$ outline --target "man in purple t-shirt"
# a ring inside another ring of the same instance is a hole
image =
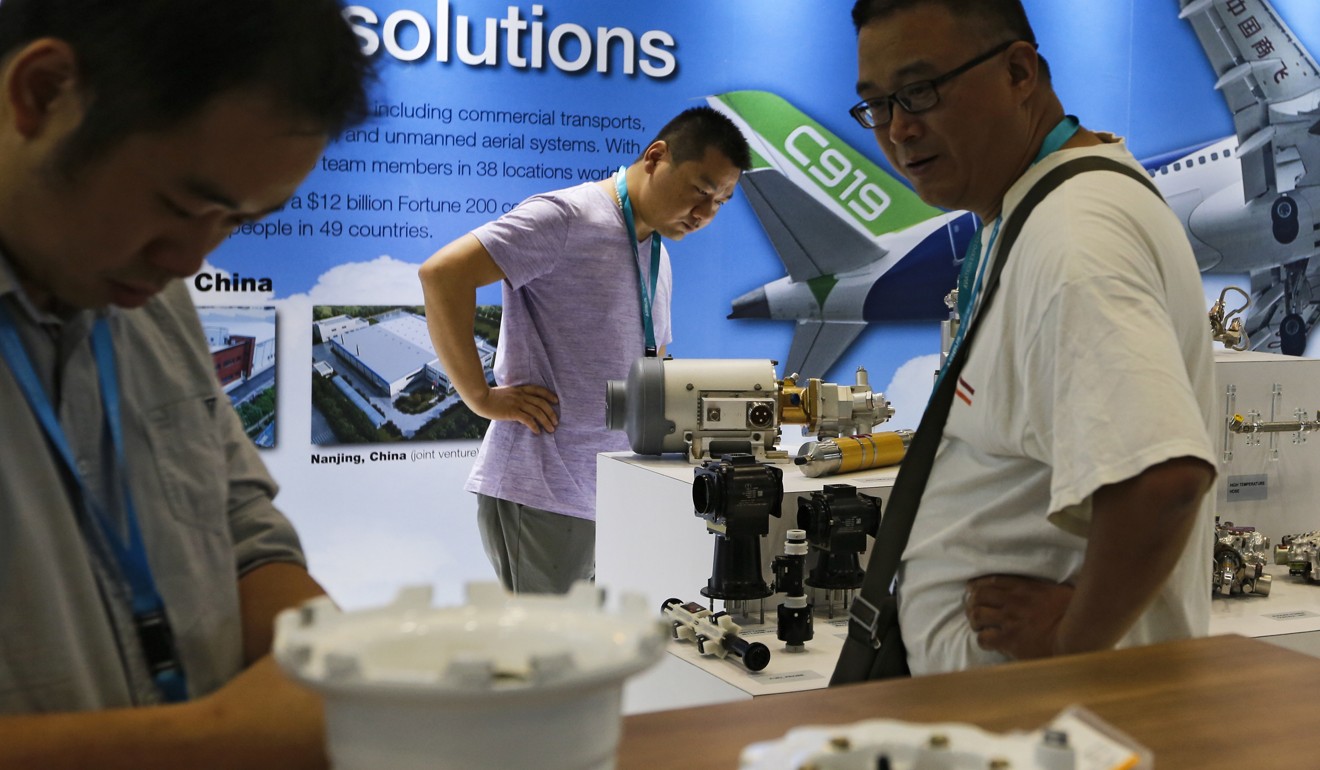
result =
[[[531,197],[504,216],[453,241],[431,256],[420,270],[430,334],[438,356],[461,398],[474,412],[492,421],[465,489],[478,494],[478,517],[484,546],[505,587],[515,592],[566,592],[574,581],[594,575],[596,454],[627,449],[626,437],[605,428],[606,380],[625,378],[634,359],[649,353],[661,355],[670,340],[670,266],[660,238],[678,240],[710,223],[751,162],[746,139],[728,118],[707,106],[686,110],[667,124],[636,161],[610,178]],[[502,281],[503,312],[493,388],[487,383],[473,336],[477,288]]]

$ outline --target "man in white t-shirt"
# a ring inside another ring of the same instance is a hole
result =
[[[859,55],[857,119],[874,133],[889,161],[929,204],[975,212],[983,225],[959,288],[964,322],[978,326],[898,575],[899,618],[912,672],[918,674],[1201,635],[1208,631],[1211,520],[1204,497],[1216,474],[1208,430],[1214,405],[1212,359],[1201,284],[1190,247],[1175,215],[1136,179],[1105,171],[1078,174],[1047,196],[1031,215],[1008,256],[998,252],[997,225],[1047,171],[1076,156],[1106,156],[1139,167],[1120,139],[1083,128],[1063,111],[1019,0],[860,0],[854,9]],[[1005,258],[999,293],[983,318],[977,312],[976,275]]]

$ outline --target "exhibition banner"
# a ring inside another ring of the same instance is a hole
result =
[[[897,409],[890,427],[916,427],[937,366],[944,297],[975,222],[968,214],[928,208],[890,170],[871,135],[847,114],[856,99],[855,38],[847,2],[673,0],[649,5],[587,0],[370,0],[346,7],[346,17],[378,70],[368,122],[342,135],[284,209],[237,230],[191,282],[218,349],[229,350],[231,387],[250,408],[254,438],[283,489],[278,501],[302,532],[314,575],[346,606],[383,601],[401,583],[434,583],[441,599],[456,599],[467,580],[493,578],[476,534],[473,497],[462,490],[484,423],[459,405],[428,343],[417,268],[432,252],[537,193],[603,178],[635,159],[669,118],[690,106],[710,104],[736,120],[753,145],[756,167],[709,228],[669,246],[674,274],[672,355],[679,358],[773,358],[780,370],[849,384],[860,366]],[[1320,161],[1315,64],[1307,50],[1320,50],[1320,10],[1309,0],[1059,2],[1024,0],[1061,100],[1086,127],[1122,135],[1192,231],[1211,300],[1230,282],[1249,290],[1276,266],[1279,280],[1308,293],[1297,314],[1312,322],[1306,259],[1316,247],[1306,164]],[[487,366],[498,350],[500,286],[480,290],[477,336]],[[1210,7],[1223,50],[1209,51],[1196,34]],[[802,298],[808,310],[785,311],[787,297]],[[1252,93],[1274,102],[1247,109]]]

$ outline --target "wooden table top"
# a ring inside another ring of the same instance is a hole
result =
[[[849,724],[865,719],[886,718],[917,722],[967,722],[995,732],[1039,729],[1070,704],[1081,704],[1152,750],[1158,769],[1308,766],[1318,749],[1313,733],[1320,722],[1320,659],[1253,639],[1228,635],[1115,651],[1012,664],[963,672],[759,697],[749,701],[625,716],[617,766],[622,770],[737,768],[741,750],[750,743],[780,738],[792,727],[810,724]]]

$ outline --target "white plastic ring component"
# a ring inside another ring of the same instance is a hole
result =
[[[973,725],[959,723],[921,724],[892,720],[868,720],[847,725],[795,727],[779,740],[751,744],[742,751],[739,770],[780,770],[784,768],[814,768],[818,770],[872,770],[877,767],[895,770],[918,770],[925,768],[956,770],[1150,770],[1155,762],[1151,752],[1083,707],[1071,705],[1045,727],[1032,732],[991,733]]]
[[[669,631],[640,596],[624,596],[617,613],[604,611],[599,590],[584,581],[566,595],[509,595],[496,583],[469,584],[465,606],[432,608],[430,587],[404,588],[389,606],[343,613],[324,597],[280,614],[276,623],[275,658],[288,675],[321,694],[325,702],[328,752],[335,770],[464,768],[612,768],[619,736],[623,680],[658,661]]]

